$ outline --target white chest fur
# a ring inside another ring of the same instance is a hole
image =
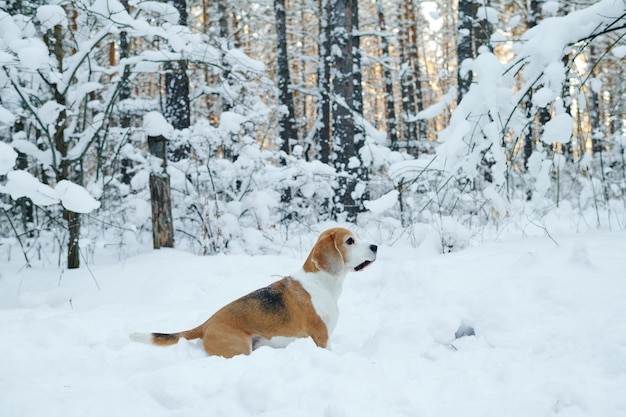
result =
[[[329,335],[331,335],[335,328],[338,320],[338,299],[341,294],[344,276],[333,276],[324,272],[308,273],[303,271],[299,271],[293,275],[293,278],[300,282],[304,289],[310,294],[312,302],[316,312],[326,325]]]

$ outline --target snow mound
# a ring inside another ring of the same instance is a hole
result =
[[[375,214],[379,214],[393,207],[397,203],[399,194],[398,190],[392,190],[387,193],[376,200],[364,201],[365,208]]]

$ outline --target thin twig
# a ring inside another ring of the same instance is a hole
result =
[[[7,212],[7,210],[3,208],[3,212],[7,218],[10,225],[15,234],[15,236],[22,250],[23,255],[26,261],[26,266],[30,268],[32,266],[28,257],[26,251],[18,233],[10,217]]]

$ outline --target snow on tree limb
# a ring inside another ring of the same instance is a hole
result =
[[[24,197],[29,198],[35,205],[42,206],[47,206],[60,203],[67,209],[76,213],[88,213],[100,207],[100,203],[91,196],[88,191],[78,185],[66,180],[59,181],[54,188],[42,183],[31,174],[25,171],[18,170],[7,172],[7,181],[6,185],[0,188],[0,192],[8,194],[15,200]],[[3,168],[0,164],[0,169]],[[5,159],[3,158],[0,163]]]

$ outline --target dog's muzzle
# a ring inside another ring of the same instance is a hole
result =
[[[375,261],[371,260],[368,260],[358,265],[354,268],[354,271],[358,271],[357,272],[362,270],[368,266]]]
[[[354,271],[361,271],[375,261],[376,257],[374,256],[374,259],[370,260],[367,260],[358,265],[354,268]],[[375,255],[377,252],[377,245],[370,245],[370,249],[374,254]]]

